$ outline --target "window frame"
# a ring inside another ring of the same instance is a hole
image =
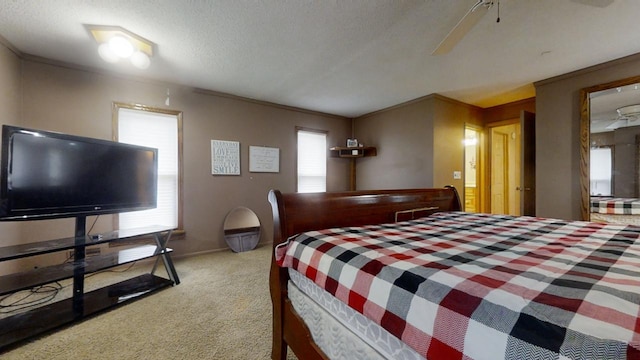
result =
[[[301,131],[320,134],[324,134],[327,141],[329,138],[329,131],[320,129],[310,128],[306,127],[296,126],[295,129],[295,147],[296,151],[295,162],[295,191],[299,192],[298,180],[299,176],[298,171],[298,162],[299,158],[298,153],[298,133]],[[325,151],[325,164],[326,168],[325,179],[325,193],[327,190],[328,168],[328,155]],[[327,149],[324,150],[328,151]]]
[[[609,181],[609,194],[603,195],[595,195],[591,194],[591,182],[594,181],[590,172],[589,180],[590,178],[590,186],[589,184],[590,192],[589,190],[590,196],[613,196],[615,193],[615,173],[614,169],[615,153],[615,147],[612,145],[603,145],[599,146],[590,148],[590,158],[593,159],[593,151],[602,150],[608,150],[610,155],[609,159],[610,163],[609,174],[610,174]],[[590,167],[590,171],[594,167]]]
[[[184,169],[183,154],[183,111],[152,107],[140,104],[117,102],[113,102],[112,109],[112,141],[118,141],[119,109],[127,109],[176,116],[177,120],[178,148],[178,175],[177,179],[178,183],[178,202],[177,200],[178,212],[177,227],[174,233],[184,231],[183,214],[184,210],[183,205],[184,194],[183,183]],[[119,217],[114,215],[113,220],[115,230],[119,228]]]

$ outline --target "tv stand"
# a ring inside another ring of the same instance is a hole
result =
[[[172,232],[171,228],[157,226],[115,231],[97,236],[87,236],[85,232],[86,218],[76,218],[76,230],[75,237],[4,247],[0,247],[0,262],[56,252],[73,250],[73,262],[38,268],[31,270],[0,276],[0,296],[69,278],[73,278],[73,292],[71,297],[4,318],[0,319],[0,351],[20,341],[81,319],[113,307],[121,305],[161,289],[179,284],[179,279],[170,255],[172,251],[167,245]],[[117,266],[155,257],[156,261],[151,272],[114,284],[88,292],[84,291],[85,275]],[[126,240],[132,241],[143,237],[153,237],[155,245],[147,244],[86,258],[86,248],[101,244]],[[161,277],[155,274],[161,259],[169,278]]]

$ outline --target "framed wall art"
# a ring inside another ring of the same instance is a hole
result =
[[[212,175],[240,175],[240,143],[236,141],[211,140]]]
[[[260,146],[249,146],[249,172],[266,172],[279,173],[279,148],[266,147]]]

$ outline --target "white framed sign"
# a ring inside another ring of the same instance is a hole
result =
[[[260,146],[249,146],[249,172],[268,172],[279,173],[279,148],[266,147]]]
[[[211,140],[212,175],[240,175],[240,143],[236,141]]]

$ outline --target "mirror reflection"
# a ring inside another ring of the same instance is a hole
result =
[[[590,221],[598,221],[630,224],[640,224],[640,83],[636,83],[589,93],[590,113],[589,166]]]
[[[258,217],[251,209],[244,207],[235,207],[226,217],[224,223],[224,234],[225,240],[230,248],[234,252],[242,252],[254,249],[257,245],[260,239],[260,222]]]

